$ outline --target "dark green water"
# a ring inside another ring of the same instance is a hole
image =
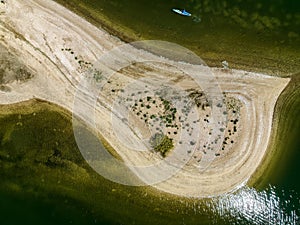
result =
[[[300,2],[296,0],[276,0],[272,1],[266,0],[244,0],[225,0],[221,1],[215,0],[193,0],[187,1],[175,0],[161,1],[155,0],[151,1],[145,0],[117,0],[113,1],[107,0],[74,0],[70,1],[62,0],[56,1],[66,5],[96,24],[104,24],[112,33],[122,37],[126,40],[145,39],[155,39],[173,42],[184,46],[195,52],[210,65],[219,66],[221,61],[227,60],[232,67],[258,71],[264,71],[274,74],[292,74],[300,71],[300,59],[299,55],[300,47]],[[171,11],[172,8],[184,8],[202,21],[195,22],[195,18],[179,16]]]
[[[1,179],[0,188],[0,206],[1,224],[129,224],[273,224],[296,224],[299,214],[300,198],[299,194],[300,186],[296,171],[299,171],[299,153],[297,144],[298,138],[292,132],[299,132],[299,121],[295,124],[286,126],[280,135],[290,132],[291,138],[285,139],[283,144],[279,151],[285,151],[289,156],[287,161],[281,161],[281,180],[276,176],[263,177],[268,186],[260,189],[245,187],[232,194],[224,195],[218,198],[200,200],[179,198],[158,192],[150,188],[125,186],[108,181],[97,174],[87,165],[81,156],[74,139],[71,121],[71,115],[59,108],[43,102],[34,101],[30,103],[17,104],[9,114],[5,113],[9,107],[1,108],[0,122],[1,126],[0,136],[1,140],[0,151],[0,175]],[[295,105],[292,100],[290,104],[281,106],[288,112],[299,114],[299,102]],[[82,132],[88,132],[84,128]],[[273,173],[277,173],[277,167]],[[297,96],[299,100],[299,91]]]
[[[100,224],[180,224],[184,220],[196,222],[199,218],[203,221],[210,219],[210,213],[199,214],[195,217],[189,217],[193,210],[192,206],[186,207],[191,204],[183,199],[174,199],[170,196],[155,192],[153,189],[124,186],[111,182],[101,177],[90,168],[81,156],[74,139],[71,121],[71,115],[59,108],[46,103],[33,101],[20,104],[13,107],[1,107],[0,120],[1,127],[0,136],[1,141],[0,150],[0,176],[1,180],[0,187],[0,220],[1,224]],[[88,132],[84,128],[81,132]],[[13,109],[8,115],[6,112]]]
[[[106,180],[95,173],[83,160],[74,140],[70,115],[57,108],[44,103],[37,103],[27,106],[21,105],[15,108],[13,113],[7,114],[1,111],[0,120],[1,129],[0,134],[0,223],[5,225],[14,224],[295,224],[299,223],[300,209],[300,182],[299,178],[300,164],[299,136],[300,132],[300,96],[299,79],[294,79],[288,89],[280,98],[275,119],[279,121],[279,129],[274,133],[275,147],[274,160],[254,188],[245,187],[235,193],[216,198],[203,200],[176,198],[169,195],[160,193],[150,188],[142,188],[123,186]],[[74,0],[66,2],[70,7],[86,15],[90,13],[89,19],[97,23],[97,13],[116,24],[114,33],[118,33],[118,27],[129,29],[128,33],[122,33],[125,39],[136,37],[143,39],[157,39],[175,42],[191,49],[211,65],[217,65],[225,58],[233,67],[262,71],[268,71],[285,75],[300,72],[300,47],[299,34],[300,28],[299,1],[192,1],[124,1],[89,0],[83,1]],[[170,11],[172,7],[184,8],[201,18],[201,22],[196,22],[192,19],[179,16]]]

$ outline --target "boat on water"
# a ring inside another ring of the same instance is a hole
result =
[[[188,12],[184,9],[182,10],[174,8],[173,7],[172,11],[183,16],[191,16],[191,13]]]

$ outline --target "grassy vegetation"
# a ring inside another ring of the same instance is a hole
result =
[[[16,81],[19,82],[25,82],[33,78],[33,74],[31,73],[29,68],[28,68],[15,56],[10,53],[9,50],[0,44],[1,59],[0,60],[0,83],[2,91],[6,91],[10,88],[9,87],[5,85]]]
[[[173,140],[166,135],[165,135],[161,133],[157,133],[153,135],[150,140],[150,143],[155,151],[160,153],[163,157],[166,157],[167,155],[173,148],[174,147]]]
[[[167,128],[173,128],[178,130],[178,126],[176,123],[176,117],[177,109],[173,107],[171,103],[167,100],[166,100],[161,97],[160,97],[156,99],[152,97],[148,96],[146,98],[135,100],[135,101],[132,105],[132,111],[142,120],[149,126],[159,125],[157,123],[160,125],[156,128],[162,132],[162,127]],[[159,110],[157,111],[151,111],[152,108],[157,109]]]

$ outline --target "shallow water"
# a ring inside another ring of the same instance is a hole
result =
[[[190,49],[206,60],[209,65],[220,66],[222,60],[227,60],[230,66],[252,69],[259,71],[263,70],[273,73],[277,70],[290,73],[295,73],[299,71],[300,29],[300,2],[295,0],[278,0],[272,1],[264,0],[256,1],[225,0],[221,1],[213,0],[199,0],[185,1],[175,0],[163,1],[133,0],[129,1],[125,0],[88,0],[84,1],[76,0],[69,1],[56,0],[78,10],[89,18],[93,18],[92,22],[97,21],[97,14],[104,15],[106,19],[112,22],[109,26],[115,26],[117,35],[132,37],[132,33],[139,39],[154,39],[174,42]],[[184,8],[192,14],[192,18],[181,16],[171,11],[172,8]],[[121,27],[125,27],[125,32],[118,32]]]
[[[38,103],[39,109],[28,114],[20,113],[0,117],[1,128],[0,163],[0,175],[1,179],[0,188],[0,211],[2,224],[17,224],[21,223],[36,224],[188,224],[295,224],[299,221],[300,209],[299,181],[295,175],[288,170],[282,174],[286,179],[270,183],[268,187],[258,190],[254,188],[244,187],[234,193],[224,195],[216,198],[201,200],[194,199],[174,198],[170,195],[157,192],[151,188],[131,187],[113,183],[99,176],[85,163],[78,150],[73,136],[70,117],[56,112],[53,108]],[[296,148],[291,153],[292,160],[284,163],[289,163],[294,170],[299,171],[299,155]],[[27,110],[25,106],[20,105],[17,109]]]

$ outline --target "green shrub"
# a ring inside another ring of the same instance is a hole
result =
[[[167,153],[174,148],[173,140],[166,135],[165,135],[161,133],[155,133],[150,139],[150,143],[154,150],[154,151],[158,152],[164,157],[166,157]]]

